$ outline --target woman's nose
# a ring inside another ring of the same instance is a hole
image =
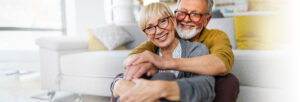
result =
[[[158,35],[162,33],[163,31],[163,29],[162,29],[157,26],[156,29],[156,34]]]

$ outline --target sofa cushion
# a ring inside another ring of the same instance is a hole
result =
[[[67,75],[79,76],[96,77],[107,77],[111,78],[120,73],[124,73],[124,69],[122,65],[123,60],[125,59],[130,51],[131,50],[123,50],[121,51],[97,51],[80,53],[72,54],[65,55],[61,57],[61,70],[62,74]]]
[[[251,86],[260,87],[281,87],[283,78],[282,75],[285,70],[284,66],[280,66],[280,65],[284,65],[282,61],[279,59],[284,55],[277,51],[265,50],[233,50],[235,61],[231,72],[239,79],[241,85]]]
[[[282,98],[284,94],[282,94],[282,90],[281,89],[271,88],[254,87],[244,86],[240,86],[240,90],[239,95],[237,101],[238,102],[282,102],[287,100],[283,98]],[[277,100],[281,98],[285,100]]]

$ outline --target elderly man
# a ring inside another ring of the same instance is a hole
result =
[[[154,44],[149,41],[145,42],[136,48],[131,52],[129,57],[124,61],[124,65],[126,68],[124,79],[129,80],[139,78],[143,75],[151,76],[157,73],[157,68],[164,69],[175,69],[189,72],[193,72],[197,74],[203,74],[216,76],[216,95],[215,102],[232,102],[236,101],[239,90],[239,83],[236,77],[229,73],[232,67],[234,61],[234,57],[231,48],[232,50],[229,39],[225,33],[219,30],[210,30],[205,28],[209,22],[211,18],[211,12],[213,4],[213,0],[178,0],[177,10],[175,12],[176,19],[178,23],[176,28],[178,33],[178,36],[182,39],[187,39],[193,42],[200,42],[205,44],[208,48],[211,54],[192,58],[171,58],[166,59],[162,57],[156,55],[152,53],[157,49]],[[172,82],[152,83],[151,81],[139,80],[134,80],[135,84],[135,87],[128,90],[129,92],[124,93],[123,98],[121,95],[121,101],[127,99],[131,97],[138,98],[151,98],[151,95],[161,95],[156,93],[150,93],[155,89],[161,89],[164,95],[170,99],[181,100],[178,98],[180,95],[180,90],[176,82]],[[141,93],[148,93],[144,94]]]

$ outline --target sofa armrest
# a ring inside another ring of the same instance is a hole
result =
[[[61,76],[61,63],[60,65],[61,56],[75,53],[84,52],[88,51],[88,41],[86,38],[72,37],[66,37],[60,36],[62,37],[43,37],[39,38],[36,40],[36,44],[40,47],[39,51],[40,55],[40,64],[41,84],[41,88],[50,91],[59,91],[60,89],[60,84],[59,84]]]
[[[41,37],[36,40],[36,44],[39,45],[40,48],[44,48],[45,49],[58,51],[67,50],[73,50],[88,49],[88,40],[87,38],[73,37],[59,36],[61,37]]]

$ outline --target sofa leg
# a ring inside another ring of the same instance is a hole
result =
[[[76,102],[83,102],[83,95],[82,94],[78,94],[78,96],[76,100]]]
[[[54,102],[54,100],[56,92],[54,91],[49,91],[47,94],[48,98],[49,96],[49,101],[52,102]]]

